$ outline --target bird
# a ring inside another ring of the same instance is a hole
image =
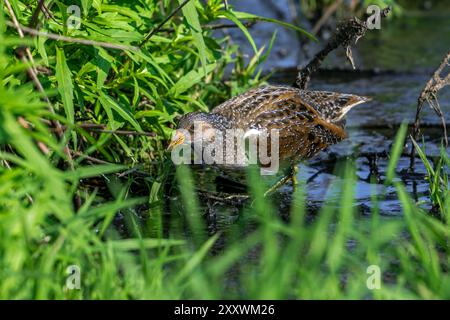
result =
[[[264,130],[269,132],[273,129],[278,130],[279,140],[279,148],[278,152],[280,162],[288,164],[292,171],[272,187],[276,188],[291,179],[295,187],[298,162],[309,159],[322,150],[347,138],[345,130],[345,116],[353,107],[371,100],[369,97],[324,91],[305,90],[289,86],[267,85],[249,90],[226,101],[212,109],[209,113],[201,112],[192,112],[184,115],[179,119],[177,127],[167,150],[173,150],[177,145],[193,143],[194,123],[201,123],[204,130],[214,128],[200,138],[206,141],[214,141],[214,135],[232,129],[238,129],[255,134]]]

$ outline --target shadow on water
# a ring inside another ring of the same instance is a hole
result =
[[[371,35],[359,44],[359,60],[355,63],[367,71],[322,71],[313,78],[309,89],[350,93],[372,97],[373,101],[356,107],[349,114],[347,118],[348,139],[329,148],[312,159],[299,165],[299,178],[308,183],[306,188],[308,216],[312,220],[324,202],[338,196],[333,192],[328,192],[331,183],[342,178],[334,174],[337,164],[349,158],[353,158],[357,168],[357,178],[355,204],[361,217],[370,213],[372,208],[371,196],[375,193],[385,195],[378,204],[381,215],[394,218],[401,215],[402,209],[394,188],[383,186],[389,154],[395,135],[402,122],[413,123],[417,99],[424,85],[450,46],[450,38],[441,36],[450,33],[448,19],[425,16],[423,17],[404,17],[394,21],[377,35]],[[240,200],[222,201],[216,198],[217,192],[225,191],[230,185],[230,181],[218,179],[215,170],[193,170],[199,194],[201,207],[207,224],[207,233],[211,234],[237,225],[245,234],[255,228],[256,223],[247,213],[245,202]],[[420,161],[416,161],[416,169],[414,174],[408,174],[409,159],[407,154],[411,148],[408,144],[398,164],[397,174],[415,199],[426,209],[430,208],[428,186],[425,180],[426,170]],[[166,220],[164,228],[166,232],[182,234],[188,237],[181,197],[175,193],[167,197],[163,215]],[[424,137],[428,156],[438,155],[442,136],[438,117],[428,107],[423,110]],[[292,197],[292,185],[287,183],[272,198],[280,216],[288,219]],[[276,73],[269,82],[276,84],[292,84],[296,74],[291,70]],[[444,115],[450,112],[450,90],[443,89],[439,96]],[[246,192],[238,184],[230,188],[236,192]],[[376,71],[374,67],[379,67],[389,71]],[[422,38],[420,45],[416,46],[418,37]],[[436,29],[436,24],[442,24],[441,28]]]

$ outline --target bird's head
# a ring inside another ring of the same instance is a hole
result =
[[[192,144],[196,142],[202,142],[204,145],[213,142],[215,138],[217,130],[224,130],[230,127],[228,120],[217,114],[198,112],[193,112],[182,116],[179,121],[176,130],[173,135],[170,143],[167,149],[171,150],[175,147],[182,144]]]

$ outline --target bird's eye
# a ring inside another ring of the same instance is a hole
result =
[[[178,121],[180,120],[182,116],[181,115],[177,115],[172,119],[176,122],[180,122]]]

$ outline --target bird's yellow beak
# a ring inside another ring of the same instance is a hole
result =
[[[168,151],[172,151],[175,146],[183,144],[185,140],[186,139],[184,134],[178,130],[176,130],[168,147],[167,148]]]

